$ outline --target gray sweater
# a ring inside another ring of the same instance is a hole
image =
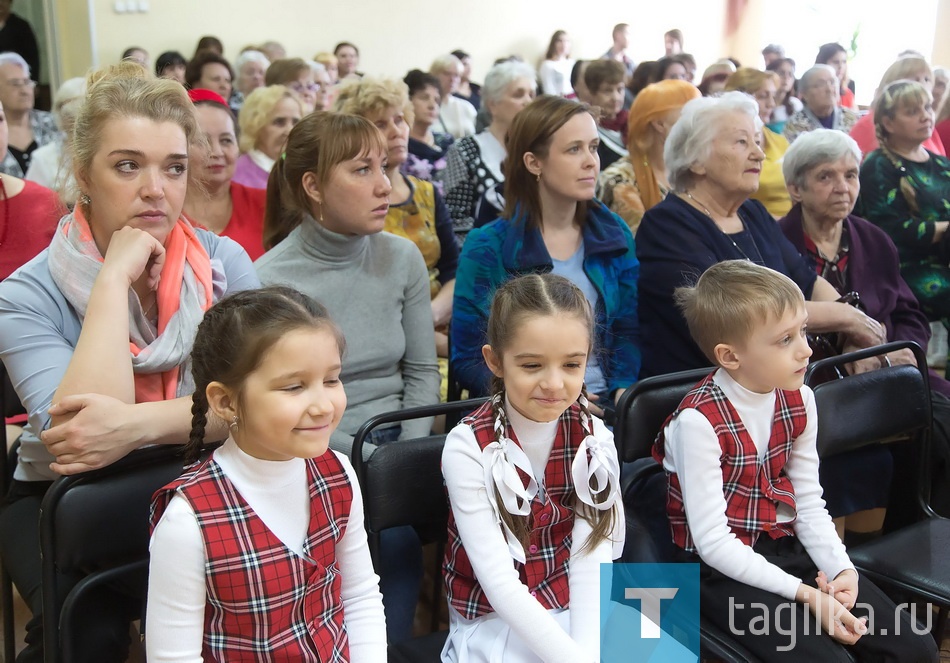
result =
[[[346,236],[328,230],[309,217],[277,246],[256,261],[255,266],[262,283],[289,285],[318,300],[327,307],[333,319],[342,329],[347,345],[341,376],[349,403],[340,424],[331,438],[331,447],[349,455],[352,447],[352,437],[367,419],[377,414],[439,402],[440,378],[437,364],[427,270],[418,248],[409,240],[383,232],[367,236]],[[432,419],[421,419],[403,423],[400,440],[421,437],[430,434]]]

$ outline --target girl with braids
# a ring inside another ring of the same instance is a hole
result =
[[[896,244],[902,275],[931,321],[946,319],[950,316],[950,237],[947,230],[950,225],[950,159],[928,150],[924,144],[931,136],[934,126],[934,113],[930,92],[919,82],[899,79],[881,90],[873,108],[875,127],[880,147],[867,156],[860,170],[861,191],[857,213],[882,228]]]
[[[317,660],[327,662],[386,662],[386,643],[382,602],[363,527],[362,501],[354,471],[345,455],[329,450],[330,437],[346,408],[346,395],[340,378],[344,339],[323,305],[288,287],[270,287],[229,296],[208,311],[198,330],[192,355],[194,382],[192,430],[185,450],[189,460],[198,460],[209,419],[229,424],[229,439],[208,458],[156,493],[153,500],[147,647],[148,661],[230,661],[249,656],[258,660]]]
[[[619,466],[611,434],[601,420],[591,415],[584,385],[585,368],[593,346],[595,317],[583,292],[564,277],[549,274],[521,276],[504,284],[495,292],[482,353],[492,375],[492,399],[451,430],[441,460],[450,503],[449,535],[443,574],[449,602],[450,632],[441,656],[444,662],[583,663],[599,662],[599,566],[619,557],[624,539],[624,515],[619,490]]]
[[[190,147],[201,140],[193,105],[181,85],[168,79],[153,79],[137,63],[125,62],[92,75],[71,136],[72,164],[80,195],[74,211],[61,219],[49,247],[0,284],[0,355],[29,414],[29,424],[23,434],[14,479],[0,514],[0,555],[34,614],[27,626],[28,645],[17,661],[42,661],[41,568],[39,556],[38,513],[44,493],[56,477],[108,466],[134,449],[147,444],[181,444],[188,438],[192,385],[189,358],[195,331],[205,311],[226,293],[256,287],[259,283],[245,250],[231,240],[194,227],[181,216],[187,185]],[[128,658],[129,622],[140,614],[139,597],[123,600],[104,590],[100,601],[83,613],[90,623],[77,629],[83,660],[124,661]],[[224,438],[225,426],[208,431],[213,440]]]

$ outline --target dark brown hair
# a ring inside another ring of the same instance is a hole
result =
[[[586,325],[589,333],[590,345],[588,357],[593,353],[595,319],[591,306],[580,289],[565,277],[549,274],[528,274],[508,281],[498,288],[493,297],[487,328],[487,341],[499,362],[515,335],[526,319],[530,317],[561,315],[574,316]],[[617,510],[599,511],[575,500],[574,509],[576,514],[589,522],[594,530],[582,550],[588,552],[609,536],[616,524]],[[502,518],[525,548],[531,533],[528,516],[517,516],[508,512],[498,492],[494,496]],[[504,380],[494,375],[490,383],[493,400],[493,415],[507,425],[504,407]],[[586,404],[588,399],[585,386],[578,400],[583,416],[590,422],[591,416]]]
[[[317,110],[303,118],[290,132],[284,152],[272,169],[268,179],[263,241],[268,250],[280,242],[314,210],[314,204],[304,189],[303,176],[310,171],[315,174],[319,191],[325,190],[333,170],[339,163],[376,151],[386,154],[388,150],[386,141],[376,127],[364,118],[354,115]]]
[[[504,168],[506,178],[504,183],[505,217],[511,221],[524,214],[526,224],[530,227],[540,223],[543,217],[537,177],[527,170],[523,157],[530,152],[540,158],[547,157],[553,135],[574,116],[591,112],[587,105],[558,96],[542,95],[529,104],[515,116],[506,139],[507,156]],[[588,211],[595,204],[591,201],[577,205],[576,220],[583,225]]]
[[[584,71],[584,81],[592,95],[596,94],[602,85],[616,85],[625,81],[626,70],[623,64],[615,60],[610,60],[600,59],[598,60],[592,60]]]
[[[556,54],[556,47],[559,39],[567,35],[567,32],[563,30],[556,30],[553,34],[550,40],[548,48],[544,59],[550,60],[554,58]],[[570,57],[570,51],[568,50],[565,57]]]
[[[234,76],[234,72],[229,62],[222,55],[210,50],[204,50],[199,52],[186,64],[185,77],[186,85],[190,88],[195,86],[202,77],[202,71],[205,66],[209,64],[219,64],[225,67],[228,71],[233,84]]]
[[[224,50],[222,42],[217,37],[211,36],[202,36],[199,40],[196,46],[194,57],[198,57],[196,56],[203,51],[207,51],[209,50],[215,52],[220,55],[223,55]]]
[[[246,379],[262,362],[267,352],[287,333],[298,330],[328,330],[335,336],[341,358],[345,350],[345,340],[324,306],[313,299],[289,287],[283,286],[272,286],[235,293],[224,298],[208,310],[198,328],[191,356],[195,390],[192,396],[192,428],[184,452],[188,463],[198,459],[203,449],[208,410],[207,389],[210,382],[220,382],[236,394],[238,411],[241,416],[246,405],[243,401],[243,386]]]
[[[287,85],[297,81],[301,74],[311,72],[310,66],[301,58],[283,58],[271,62],[265,73],[265,86],[278,85]]]

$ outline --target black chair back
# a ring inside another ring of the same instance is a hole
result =
[[[445,541],[448,507],[441,471],[441,455],[446,435],[437,435],[385,444],[376,448],[367,460],[363,460],[363,448],[371,432],[384,424],[442,415],[467,414],[481,405],[486,399],[466,400],[408,409],[379,415],[368,420],[356,433],[352,449],[352,462],[358,478],[363,496],[365,520],[374,567],[379,568],[379,536],[384,529],[407,525],[415,527],[424,542]]]
[[[650,456],[653,444],[667,417],[675,411],[679,404],[692,387],[707,376],[714,368],[704,368],[647,378],[636,383],[626,390],[617,405],[614,436],[619,458],[622,463],[628,463]]]
[[[160,446],[135,451],[109,467],[81,474],[61,477],[46,492],[40,511],[40,537],[42,564],[44,637],[45,656],[48,663],[71,660],[73,614],[82,608],[81,597],[97,584],[97,577],[106,582],[121,579],[125,585],[140,586],[144,606],[149,538],[149,512],[153,493],[182,474],[183,460],[178,447]]]

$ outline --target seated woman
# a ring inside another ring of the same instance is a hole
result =
[[[344,41],[336,44],[333,53],[336,57],[338,61],[338,78],[341,82],[346,79],[359,78],[365,75],[358,71],[360,55],[358,48],[354,44]]]
[[[48,246],[53,237],[58,221],[66,211],[55,192],[32,181],[25,180],[6,174],[0,174],[0,241],[0,281],[4,280],[20,267],[31,260]],[[6,150],[7,130],[3,109],[0,104],[0,153]]]
[[[787,214],[792,205],[782,172],[782,159],[790,144],[784,136],[775,133],[766,126],[771,118],[775,107],[776,85],[777,76],[770,72],[765,72],[751,68],[744,67],[739,69],[726,80],[725,91],[737,90],[750,95],[757,101],[759,109],[759,117],[762,123],[761,147],[765,155],[760,174],[758,190],[750,197],[761,202],[773,217],[778,218]]]
[[[833,68],[824,64],[818,64],[806,71],[799,80],[799,95],[804,107],[789,118],[784,129],[784,135],[791,144],[800,134],[823,127],[848,133],[858,120],[857,114],[850,109],[840,105],[838,97],[839,82]]]
[[[922,84],[900,79],[881,91],[873,107],[880,148],[868,155],[860,170],[861,192],[859,208],[861,215],[885,231],[897,246],[901,267],[901,274],[930,320],[944,320],[950,317],[950,269],[948,265],[950,190],[950,159],[930,152],[923,144],[932,134],[934,117],[930,94]]]
[[[0,163],[0,172],[22,178],[29,167],[32,156],[36,149],[55,140],[59,134],[52,113],[35,109],[35,97],[36,81],[32,80],[30,67],[24,58],[13,52],[0,53],[0,103],[3,107],[8,130],[7,149]]]
[[[448,339],[446,331],[452,316],[452,302],[459,251],[454,236],[451,216],[441,196],[432,183],[402,174],[400,170],[406,160],[409,129],[412,119],[412,108],[405,84],[397,80],[364,78],[341,85],[334,111],[363,116],[378,127],[389,145],[386,169],[392,188],[384,230],[410,240],[419,248],[428,270],[432,314],[436,335],[436,348],[439,357],[448,358]]]
[[[185,86],[190,89],[198,88],[207,89],[215,92],[225,99],[230,99],[234,74],[230,64],[220,53],[212,50],[203,50],[196,53],[195,57],[187,64],[185,74]]]
[[[433,181],[440,193],[444,193],[443,181],[444,173],[447,163],[446,155],[449,148],[455,141],[451,134],[433,131],[432,127],[438,122],[441,99],[439,79],[415,68],[403,79],[409,90],[409,95],[413,108],[413,118],[410,130],[408,148],[409,154],[402,168],[405,173],[423,180]]]
[[[790,58],[781,57],[774,60],[766,65],[766,70],[775,73],[779,80],[775,97],[775,107],[772,112],[772,116],[766,125],[770,130],[777,134],[784,134],[784,128],[789,117],[802,110],[803,106],[801,102],[795,95],[796,80],[795,75],[795,61]]]
[[[815,60],[815,64],[824,64],[832,67],[839,82],[840,105],[845,108],[856,110],[857,106],[855,100],[855,85],[848,75],[848,54],[844,47],[837,43],[826,43],[821,46]]]
[[[253,260],[263,255],[263,220],[266,194],[264,190],[248,187],[232,181],[238,152],[233,116],[224,99],[215,93],[207,90],[193,89],[188,94],[195,105],[199,128],[206,140],[203,146],[193,146],[190,153],[189,186],[183,210],[189,220],[219,235],[230,237],[241,245]]]
[[[635,234],[645,211],[660,202],[670,190],[663,153],[666,136],[679,117],[684,104],[701,95],[696,87],[686,81],[672,80],[649,85],[638,94],[630,110],[628,125],[628,144],[629,156],[620,159],[602,171],[598,179],[596,196],[625,221]]]
[[[466,52],[460,49],[451,52],[461,62],[463,67],[460,81],[457,90],[452,94],[470,103],[477,111],[481,109],[481,86],[471,80],[472,67],[471,62],[471,56]]]
[[[182,54],[176,51],[166,51],[159,55],[155,64],[155,73],[158,78],[166,78],[177,81],[183,85],[185,84],[185,72],[187,61]]]
[[[879,228],[851,213],[860,191],[859,170],[862,155],[854,140],[841,132],[819,129],[800,137],[786,154],[783,166],[790,194],[795,203],[788,215],[779,221],[782,231],[815,272],[827,280],[841,296],[856,291],[864,311],[885,326],[888,341],[913,340],[926,349],[930,336],[928,321],[916,299],[900,275],[897,250],[890,238]],[[858,542],[881,529],[889,492],[881,488],[890,486],[891,459],[889,452],[868,448],[821,461],[822,478],[836,475],[838,480],[823,480],[824,496],[832,516],[849,515],[843,522],[836,522],[849,544]],[[901,350],[881,359],[879,365],[915,364],[914,354],[908,350]],[[950,397],[950,383],[931,371],[931,388]],[[874,369],[874,364],[859,369]]]
[[[64,202],[71,207],[75,204],[78,194],[72,172],[71,158],[66,148],[70,140],[76,116],[85,96],[86,90],[85,78],[70,78],[62,84],[54,96],[52,113],[61,133],[55,140],[37,149],[33,154],[30,165],[24,178],[60,193]]]
[[[634,252],[634,237],[625,223],[593,197],[599,166],[597,154],[598,135],[596,122],[586,106],[565,98],[544,96],[526,107],[513,121],[507,142],[511,155],[505,187],[505,216],[471,232],[459,260],[451,335],[451,363],[457,381],[474,394],[488,393],[490,373],[482,357],[492,292],[505,281],[522,274],[552,271],[569,279],[583,291],[595,312],[597,335],[594,353],[587,362],[586,390],[597,396],[595,404],[598,415],[610,409],[616,398],[639,377],[640,353],[637,301],[638,264]]]
[[[476,132],[475,125],[477,110],[471,103],[453,94],[458,90],[463,68],[461,61],[454,55],[448,54],[436,58],[430,67],[429,73],[436,77],[440,82],[441,103],[438,127],[440,131],[448,133],[458,140]]]
[[[265,85],[265,74],[270,63],[264,54],[254,49],[250,49],[242,52],[235,61],[234,68],[236,75],[231,96],[229,100],[229,106],[237,116],[248,95],[256,89]]]
[[[58,474],[72,474],[106,466],[145,444],[184,444],[192,425],[189,354],[194,335],[204,311],[226,293],[259,286],[247,254],[234,242],[194,228],[180,215],[187,188],[188,147],[199,138],[193,105],[178,82],[153,78],[135,63],[123,63],[90,77],[88,94],[76,120],[72,151],[76,179],[82,193],[75,211],[63,218],[49,248],[0,285],[0,355],[30,416],[23,435],[14,479],[0,515],[0,551],[5,566],[33,612],[21,661],[42,661],[42,629],[38,513],[44,493]],[[116,663],[128,659],[129,621],[141,615],[140,599],[133,602],[104,589],[76,634],[85,659]],[[209,433],[209,439],[224,439],[227,427],[222,423]]]
[[[890,84],[899,80],[911,80],[916,81],[932,92],[934,84],[934,77],[930,66],[924,58],[915,56],[905,56],[892,63],[885,72],[875,94],[879,94]],[[869,110],[866,114],[861,117],[848,134],[854,139],[865,156],[878,149],[879,145],[875,124],[873,110]],[[933,153],[946,156],[945,145],[939,131],[934,131],[928,139],[924,142],[923,147]],[[935,102],[933,106],[935,113],[939,108]]]
[[[724,89],[726,80],[737,70],[735,66],[729,59],[721,59],[705,69],[700,83],[698,87],[702,96],[718,96]]]
[[[242,154],[237,160],[232,181],[249,187],[263,189],[267,187],[268,178],[275,162],[283,152],[289,132],[303,117],[303,106],[298,96],[287,87],[276,85],[257,89],[246,99],[239,118],[239,144]]]
[[[785,237],[760,202],[748,199],[757,189],[764,154],[755,141],[758,105],[744,93],[728,92],[717,98],[705,97],[688,102],[666,141],[665,158],[673,192],[645,214],[637,235],[637,253],[641,266],[639,297],[643,362],[641,378],[711,365],[689,334],[684,318],[674,304],[674,289],[691,283],[710,266],[724,260],[747,259],[786,274],[798,284],[807,299],[810,332],[844,332],[853,346],[865,347],[879,344],[884,338],[883,326],[857,309],[835,301],[839,295],[827,281],[816,275]]]
[[[307,116],[290,132],[284,156],[276,164],[269,181],[266,226],[268,237],[287,235],[285,239],[257,261],[256,266],[263,283],[292,285],[324,304],[348,341],[346,363],[340,378],[346,386],[348,406],[330,440],[331,448],[350,455],[354,433],[368,418],[383,413],[439,402],[440,377],[436,357],[428,272],[419,251],[411,241],[382,231],[385,227],[392,187],[386,173],[387,143],[376,127],[364,118],[347,114],[318,111]],[[389,640],[394,642],[410,637],[421,576],[421,547],[412,527],[384,531],[384,564],[380,571]],[[375,430],[364,453],[370,454],[375,445],[430,435],[432,419],[427,417]]]
[[[478,202],[484,193],[506,178],[501,167],[506,157],[505,138],[514,117],[534,99],[536,83],[534,70],[524,62],[506,61],[494,66],[488,73],[481,91],[484,106],[491,114],[491,122],[484,132],[458,140],[448,151],[444,183],[446,194],[446,201],[453,219],[454,230],[460,244],[465,241],[465,237],[473,225]]]
[[[271,86],[280,85],[288,88],[298,95],[302,106],[302,112],[304,116],[315,110],[317,102],[317,94],[323,89],[314,80],[313,70],[307,62],[300,58],[285,58],[273,62],[268,68],[265,77],[265,86]]]
[[[570,39],[566,31],[558,30],[553,33],[544,59],[539,67],[538,74],[542,92],[546,94],[561,96],[567,96],[573,92],[570,80],[570,75],[575,63],[570,55],[571,45]]]

